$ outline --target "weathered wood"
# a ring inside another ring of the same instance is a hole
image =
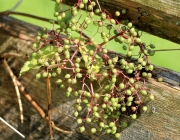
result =
[[[129,20],[134,23],[134,25],[140,29],[141,30],[157,36],[171,41],[179,44],[180,42],[180,1],[178,0],[168,0],[164,1],[160,0],[112,0],[99,0],[100,5],[108,10],[113,13],[117,10],[122,11],[120,10],[125,9],[127,10],[127,14],[123,16],[123,15],[119,18]],[[73,5],[78,0],[63,0],[63,2],[69,5]]]
[[[155,96],[155,101],[147,102],[149,112],[139,115],[137,120],[128,122],[130,126],[122,131],[120,140],[160,140],[164,139],[169,140],[176,140],[180,139],[180,111],[179,107],[180,101],[180,74],[160,67],[154,71],[154,77],[162,76],[168,80],[163,82],[159,83],[153,78],[148,82],[148,86],[152,91]],[[26,139],[40,139],[49,140],[49,135],[48,124],[41,117],[25,98],[22,96],[23,107],[25,120],[24,124],[20,124],[19,116],[19,110],[15,92],[11,79],[8,73],[4,70],[3,66],[0,66],[0,105],[1,107],[0,116],[6,120],[26,136]],[[66,130],[73,130],[73,135],[67,135],[54,131],[54,136],[55,140],[65,140],[70,139],[75,140],[79,139],[84,140],[112,140],[115,138],[99,133],[92,135],[89,131],[90,125],[87,126],[87,131],[82,134],[79,131],[76,119],[73,115],[74,109],[73,110],[74,97],[67,98],[65,95],[65,90],[60,90],[52,79],[52,118],[56,125]],[[33,51],[31,48],[32,42],[18,37],[21,32],[16,32],[13,30],[22,30],[27,40],[35,37],[37,32],[40,28],[14,19],[1,17],[0,24],[0,54],[10,52],[18,52],[24,55],[22,59],[14,58],[9,58],[8,62],[16,75],[18,75],[21,67],[25,61],[27,54]],[[31,71],[22,76],[19,80],[25,85],[26,89],[39,105],[47,112],[47,102],[45,80],[36,80],[34,77],[36,71]],[[21,140],[22,138],[15,133],[1,122],[0,123],[0,140],[10,139],[15,140]],[[5,28],[7,32],[4,32]]]

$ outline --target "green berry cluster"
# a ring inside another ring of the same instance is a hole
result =
[[[118,138],[120,137],[120,130],[128,125],[127,121],[122,121],[122,116],[126,116],[130,119],[136,119],[140,110],[146,112],[148,108],[144,104],[144,98],[147,97],[151,100],[154,100],[154,95],[150,93],[149,89],[144,85],[148,79],[152,77],[153,65],[149,63],[149,56],[155,55],[153,49],[156,47],[152,44],[148,45],[141,41],[137,31],[130,21],[126,26],[121,24],[117,17],[126,15],[126,11],[124,8],[121,12],[117,11],[112,15],[106,9],[102,9],[97,1],[89,0],[78,0],[76,4],[69,9],[63,10],[61,0],[55,0],[56,4],[54,15],[59,26],[57,29],[53,29],[49,31],[45,28],[39,33],[33,46],[37,51],[32,53],[30,61],[32,67],[41,70],[36,74],[36,78],[57,77],[56,84],[58,84],[60,88],[65,88],[64,82],[68,83],[68,87],[66,87],[66,96],[75,95],[76,99],[74,116],[77,117],[77,123],[80,124],[80,132],[84,132],[88,123],[94,123],[91,133],[95,133],[98,131],[104,131],[108,134],[111,134]],[[108,50],[105,45],[111,41],[117,41],[117,47],[121,47],[126,51],[126,55],[123,57],[116,53]],[[93,36],[88,36],[83,31],[90,30],[89,24],[98,30]],[[99,82],[102,90],[97,93],[94,87]],[[74,89],[72,85],[79,83],[79,80],[82,85],[79,89]],[[79,114],[84,108],[86,111],[86,117],[82,118]],[[95,36],[101,36],[102,42],[97,41]],[[139,53],[134,55],[133,51],[134,49],[138,49]],[[64,76],[60,75],[63,70],[66,74]],[[86,16],[82,16],[82,12],[84,9]],[[54,24],[55,20],[50,22]],[[93,17],[98,16],[98,19]],[[79,34],[77,38],[77,33]]]

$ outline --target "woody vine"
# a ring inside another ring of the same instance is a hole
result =
[[[74,116],[77,117],[77,122],[80,126],[79,131],[84,132],[88,123],[93,123],[91,130],[92,133],[99,131],[105,132],[118,138],[120,137],[120,130],[125,127],[127,127],[127,123],[122,121],[122,116],[135,120],[142,109],[145,113],[148,109],[144,104],[144,99],[147,98],[154,101],[154,96],[145,85],[147,80],[152,77],[153,66],[149,61],[149,54],[151,57],[155,53],[153,44],[146,45],[141,39],[137,29],[130,22],[122,24],[119,20],[119,16],[126,16],[126,10],[117,11],[114,13],[110,13],[105,9],[101,7],[98,1],[88,0],[78,0],[73,6],[68,9],[63,9],[62,2],[61,0],[55,0],[55,13],[56,21],[52,20],[50,21],[53,27],[50,31],[44,28],[42,32],[39,32],[33,45],[36,50],[31,55],[30,59],[26,61],[20,72],[20,75],[32,69],[38,69],[39,72],[36,74],[36,78],[47,78],[47,89],[49,98],[48,103],[50,106],[50,81],[51,77],[57,77],[56,83],[62,88],[67,89],[66,93],[61,93],[69,97],[72,93],[76,98],[76,102],[74,106]],[[112,51],[107,49],[107,44],[112,41],[117,42],[117,48],[122,47],[126,55],[122,56]],[[90,30],[90,26],[98,30],[93,36],[89,36],[85,31]],[[80,112],[85,109],[87,114],[83,118],[79,117]],[[52,132],[50,116],[50,108],[48,114],[49,119],[50,133],[52,138]],[[95,86],[99,85],[103,89],[97,92],[96,93]],[[74,90],[73,85],[80,83],[82,86]],[[54,22],[58,23],[59,27],[55,29]],[[62,79],[61,72],[66,73]],[[65,87],[64,83],[68,83],[68,87]],[[134,49],[138,50],[138,53],[135,53]],[[101,40],[95,39],[100,36]]]

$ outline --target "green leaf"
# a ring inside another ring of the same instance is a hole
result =
[[[44,62],[53,57],[55,52],[56,52],[57,48],[56,46],[48,45],[40,49],[41,52],[42,50],[42,55],[40,56],[37,54],[36,56],[32,56],[29,58],[30,59],[26,61],[20,71],[20,75],[19,73],[20,76],[26,72],[27,72],[32,69],[38,69],[43,66],[43,64],[39,64],[38,62],[38,58],[39,59],[41,58]]]
[[[96,48],[94,46],[90,45],[85,45],[87,46],[83,46],[79,47],[79,50],[82,56],[85,63],[85,67],[88,69],[91,62],[91,61],[88,60],[88,56],[89,58],[88,54],[89,50],[93,50]],[[103,63],[102,64],[102,59],[97,53],[94,60],[94,62],[91,68],[93,69],[91,70],[95,73],[98,73],[99,72],[101,67],[102,67]]]

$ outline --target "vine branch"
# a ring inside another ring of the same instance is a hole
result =
[[[8,65],[6,60],[4,58],[3,62],[6,67],[7,70],[9,74],[10,75],[14,85],[17,96],[19,106],[20,114],[20,118],[22,124],[24,119],[23,112],[22,102],[21,99],[19,89],[17,85],[16,77],[14,75],[12,71]]]

